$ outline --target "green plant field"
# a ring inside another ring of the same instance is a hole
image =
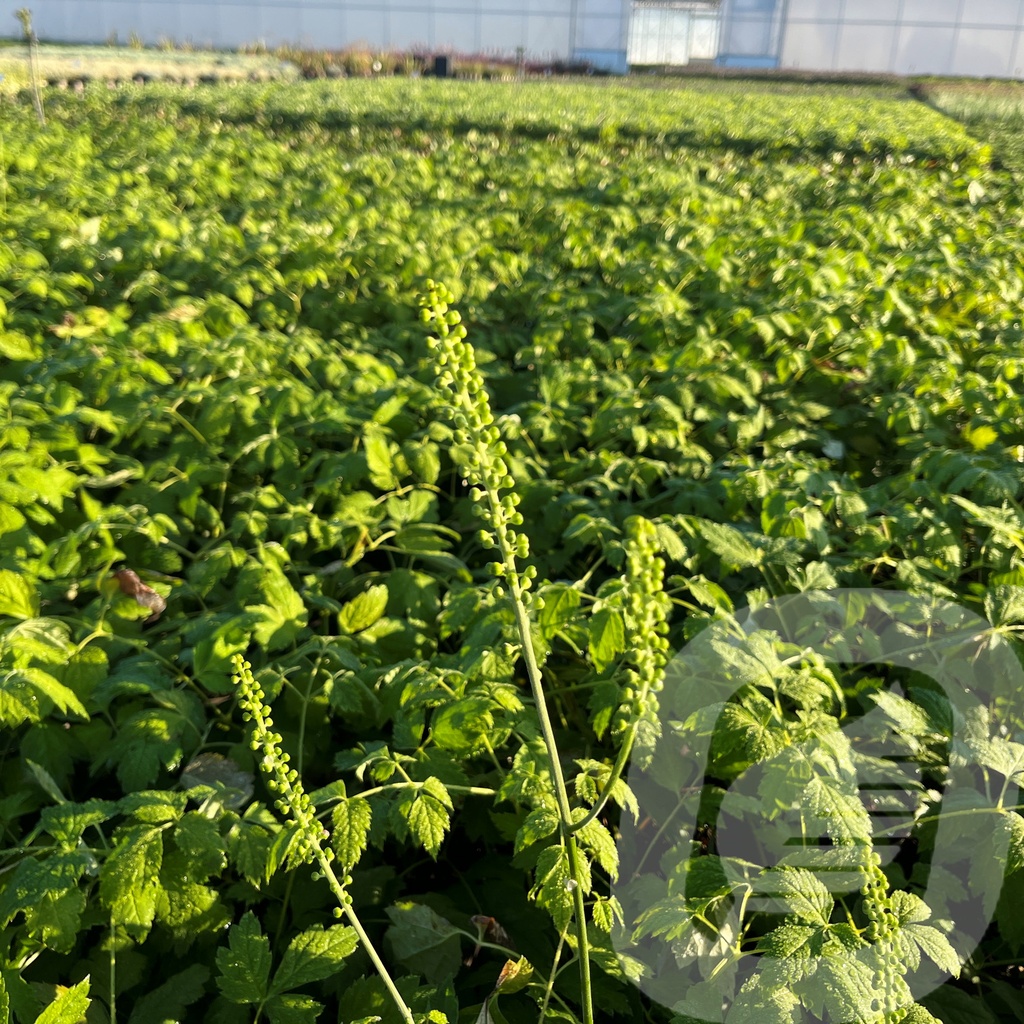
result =
[[[1024,91],[1018,83],[959,84],[944,82],[925,84],[924,93],[936,107],[965,124],[973,135],[991,144],[1006,167],[1018,173],[1024,170],[1024,144],[1021,139],[1024,126]]]
[[[637,960],[615,958],[624,899],[644,899],[618,871],[620,831],[652,815],[619,775],[631,750],[657,741],[665,660],[708,629],[738,627],[745,609],[785,595],[858,587],[954,602],[987,619],[986,643],[1014,645],[1024,622],[1024,241],[1019,187],[964,128],[925,105],[882,95],[581,85],[352,81],[183,91],[168,87],[48,95],[45,129],[25,101],[0,107],[0,1022],[112,1022],[647,1021],[652,1023],[1024,1021],[1024,828],[1016,788],[1024,779],[1024,720],[1011,692],[965,718],[909,669],[847,667],[799,650],[764,647],[764,678],[737,689],[717,721],[683,724],[710,737],[703,828],[663,877],[690,880],[631,929],[662,942],[684,997],[666,1006],[640,995]],[[851,782],[860,763],[843,730],[880,713],[919,780],[907,792],[910,830],[886,861],[862,863],[863,887],[835,897],[805,870],[767,859],[784,804],[769,795],[742,865],[712,839],[731,785],[799,748],[818,752],[771,779],[807,800],[806,840],[855,855],[879,839]],[[968,880],[989,885],[989,926],[979,946],[926,898],[939,821]],[[767,951],[777,968],[767,984],[723,1001],[715,985]],[[775,913],[745,902],[743,875],[784,881]],[[916,1001],[906,982],[924,963],[951,980]],[[951,781],[954,760],[996,804],[970,803]],[[985,827],[1005,844],[978,852]]]

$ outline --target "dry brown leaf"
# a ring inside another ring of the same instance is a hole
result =
[[[150,609],[152,614],[144,621],[148,623],[157,620],[166,607],[166,600],[149,586],[143,583],[137,574],[129,569],[122,569],[114,573],[122,593],[133,598],[142,607]]]

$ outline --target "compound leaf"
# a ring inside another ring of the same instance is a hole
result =
[[[327,978],[340,969],[342,963],[358,946],[358,937],[353,929],[343,925],[335,925],[325,930],[317,927],[306,930],[293,939],[286,950],[269,990],[271,996],[279,995],[313,981],[319,981]]]
[[[228,947],[218,949],[216,959],[219,972],[217,983],[222,994],[232,1002],[242,1004],[265,1002],[268,992],[268,982],[271,965],[271,957],[268,938],[263,935],[255,915],[250,910],[230,929]]]

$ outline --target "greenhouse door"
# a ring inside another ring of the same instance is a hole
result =
[[[633,66],[683,66],[694,60],[712,60],[718,53],[720,23],[718,11],[710,5],[691,3],[634,4],[630,26],[628,46],[628,63]]]

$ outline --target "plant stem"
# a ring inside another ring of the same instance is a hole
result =
[[[561,953],[565,940],[564,930],[559,936],[559,940],[555,952],[552,964],[552,968],[547,982],[545,986],[544,996],[538,1020],[538,1024],[543,1024],[551,998],[556,978],[559,972],[558,964],[561,957]]]
[[[267,784],[271,791],[280,794],[275,806],[291,817],[298,827],[305,858],[312,854],[338,903],[337,915],[346,917],[386,987],[406,1024],[414,1024],[413,1015],[351,906],[351,900],[332,868],[333,848],[323,848],[330,836],[316,818],[311,800],[304,790],[296,770],[288,768],[289,756],[281,750],[281,736],[271,731],[272,721],[269,708],[264,702],[264,694],[253,676],[251,665],[238,654],[233,656],[235,681],[240,690],[240,703],[247,719],[253,722],[253,750],[263,750],[262,770],[271,777]]]
[[[456,446],[462,450],[461,469],[473,482],[474,509],[491,528],[481,539],[485,547],[498,549],[501,558],[489,568],[506,584],[511,595],[521,649],[552,776],[559,819],[561,840],[568,864],[566,887],[572,891],[574,923],[578,946],[584,1024],[594,1024],[593,1001],[581,855],[571,828],[573,818],[551,718],[547,706],[541,674],[533,645],[526,596],[537,569],[529,565],[520,578],[515,557],[528,557],[528,539],[513,529],[524,521],[516,507],[520,502],[506,458],[507,451],[494,418],[472,346],[463,341],[468,335],[458,312],[449,308],[454,296],[442,285],[427,281],[428,294],[420,298],[424,322],[434,322],[438,335],[430,339],[431,348],[437,351],[436,370],[440,387],[448,392]]]
[[[635,718],[631,724],[603,790],[595,803],[585,817],[573,823],[569,827],[570,832],[577,832],[597,818],[610,798],[613,787],[621,778],[633,746],[639,726],[639,719]]]
[[[15,15],[21,23],[28,47],[30,79],[33,102],[40,125],[45,127],[46,122],[38,80],[37,65],[37,55],[38,41],[33,28],[31,13],[27,8],[22,8],[15,12]]]
[[[116,944],[114,934],[114,928],[113,915],[111,915],[111,938],[109,972],[110,997],[109,1000],[109,1012],[110,1024],[116,1024]]]
[[[349,924],[353,929],[391,996],[403,1019],[409,1024],[414,1024],[414,1018],[401,993],[398,989],[351,905],[351,900],[335,873],[331,862],[317,843],[315,849],[319,867]]]
[[[505,578],[511,592],[516,621],[521,640],[521,649],[547,752],[555,788],[563,842],[566,849],[573,889],[575,928],[578,946],[584,1024],[594,1024],[589,947],[583,887],[580,883],[581,875],[579,850],[573,834],[572,812],[553,728],[547,707],[541,674],[533,646],[531,629],[515,562],[515,554],[505,536],[499,532],[497,537],[505,569]],[[500,505],[496,495],[488,488],[488,498],[495,516],[501,515]]]
[[[384,784],[362,792],[352,793],[350,798],[366,798],[383,792],[410,789],[422,789],[425,783],[411,780],[406,782]],[[498,794],[496,790],[484,787],[465,786],[453,784],[448,784],[445,788],[451,793],[463,793],[469,795],[475,795],[493,797]]]

